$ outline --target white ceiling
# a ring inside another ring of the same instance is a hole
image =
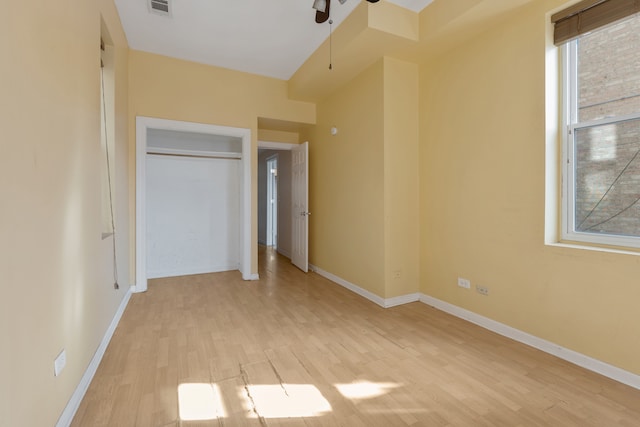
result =
[[[115,0],[130,47],[134,49],[271,77],[288,80],[329,35],[329,24],[315,24],[315,11],[312,7],[313,0],[171,0],[172,16],[168,17],[149,12],[148,0]],[[348,0],[343,5],[337,0],[331,2],[331,15],[334,29],[345,19],[362,0]],[[419,12],[433,0],[381,0],[396,4],[411,10]]]

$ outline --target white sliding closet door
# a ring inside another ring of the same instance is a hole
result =
[[[240,261],[239,245],[240,239],[240,161],[233,159],[219,159],[166,156],[148,154],[147,159],[147,215],[147,278],[177,276],[239,269]]]

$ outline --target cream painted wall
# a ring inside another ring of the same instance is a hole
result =
[[[548,35],[547,12],[565,2],[555,0],[534,1],[509,15],[510,20],[495,24],[484,32],[442,55],[431,59],[420,70],[420,141],[421,291],[427,294],[640,375],[640,315],[638,310],[640,261],[638,256],[545,245],[545,147],[548,142],[545,124],[545,61]],[[456,286],[457,276],[491,288],[488,298]]]
[[[0,43],[3,59],[0,66],[2,102],[0,108],[3,154],[0,161],[0,193],[4,196],[0,213],[0,269],[2,273],[0,307],[0,338],[2,345],[0,368],[0,423],[9,426],[50,426],[55,424],[85,371],[129,287],[128,248],[127,240],[128,222],[127,44],[113,3],[109,0],[94,1],[70,0],[63,4],[47,2],[8,2],[1,19]],[[111,238],[101,240],[100,67],[101,14],[115,46],[116,86],[116,107],[115,134],[110,135],[116,145],[116,219],[120,290],[113,290]],[[53,376],[53,360],[64,347],[68,363],[59,377]]]
[[[384,102],[383,84],[384,70],[382,61],[378,61],[348,84],[318,104],[317,127],[309,137],[310,145],[310,227],[310,263],[378,295],[385,295],[384,253]],[[332,126],[338,127],[338,134],[333,136],[329,133]]]
[[[419,234],[420,224],[418,182],[419,151],[418,142],[419,69],[416,64],[385,57],[384,62],[384,187],[385,289],[384,297],[389,298],[415,293],[419,291],[419,259],[420,243]]]
[[[640,375],[638,315],[640,257],[545,245],[545,149],[549,144],[545,122],[545,68],[547,12],[565,2],[561,0],[469,0],[435,3],[419,16],[422,55],[405,52],[403,57],[421,64],[417,84],[415,65],[385,57],[317,105],[317,127],[302,126],[299,140],[310,140],[311,221],[310,260],[319,267],[385,298],[415,292],[414,277],[420,277],[420,291]],[[255,155],[259,119],[316,124],[316,105],[288,99],[288,82],[128,50],[112,0],[89,1],[69,0],[64,5],[42,2],[8,2],[0,27],[2,101],[0,108],[3,132],[0,189],[4,197],[0,217],[0,269],[3,273],[0,303],[0,338],[8,351],[0,351],[0,419],[12,426],[53,425],[79,382],[135,273],[129,266],[135,244],[133,226],[128,241],[118,237],[120,291],[112,289],[110,240],[100,240],[100,157],[98,46],[101,13],[116,46],[117,87],[116,100],[116,229],[127,230],[134,209],[135,119],[137,115],[251,128]],[[455,286],[458,275],[490,288],[489,298]],[[68,365],[60,377],[53,378],[53,360],[63,347],[67,350]],[[514,21],[507,23],[502,16],[481,21],[495,7]],[[416,243],[412,229],[419,237],[419,261],[414,260]],[[470,21],[474,28],[449,37]],[[328,132],[332,125],[340,130],[334,138]],[[398,284],[392,272],[402,271]],[[419,134],[410,130],[418,120]],[[428,23],[445,22],[441,29]]]
[[[257,155],[258,117],[301,123],[315,124],[316,107],[313,103],[289,100],[287,82],[280,80],[195,63],[132,50],[129,57],[130,71],[130,139],[135,140],[135,116],[142,116],[236,127],[251,129],[252,133],[252,243],[252,273],[257,273]],[[132,253],[136,239],[132,236]],[[136,169],[133,162],[131,173]],[[131,281],[136,272],[132,271]],[[135,265],[133,258],[133,253],[131,263]],[[132,211],[132,218],[136,214]]]
[[[419,257],[418,136],[418,90],[419,70],[416,64],[385,57],[319,104],[317,129],[310,139],[310,209],[313,214],[310,221],[310,263],[385,299],[419,292]],[[334,126],[338,128],[338,134],[331,137],[329,129]]]

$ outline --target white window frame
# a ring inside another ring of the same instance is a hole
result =
[[[633,114],[619,116],[586,122],[578,122],[577,87],[577,39],[562,45],[563,67],[563,129],[565,129],[563,138],[562,177],[563,186],[562,197],[562,240],[591,244],[640,249],[640,237],[597,233],[575,231],[575,136],[576,130],[597,126],[622,122],[630,120],[640,119],[640,112]]]

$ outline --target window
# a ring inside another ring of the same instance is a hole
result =
[[[573,40],[562,43],[564,62],[564,120],[566,132],[563,147],[562,237],[566,240],[627,247],[640,248],[640,13],[631,15],[583,34],[573,34]]]

